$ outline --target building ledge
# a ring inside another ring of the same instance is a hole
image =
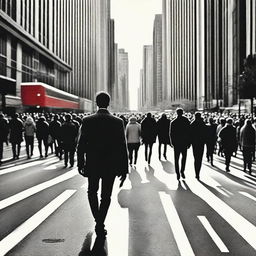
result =
[[[69,72],[73,70],[72,69],[70,65],[69,65],[54,54],[31,35],[26,31],[17,23],[9,17],[6,13],[1,10],[0,11],[0,26],[2,27],[11,34],[30,47],[38,52],[42,55],[49,59],[64,70]]]

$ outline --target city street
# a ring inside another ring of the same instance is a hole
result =
[[[256,220],[255,216],[256,206],[256,185],[255,164],[252,177],[241,171],[242,165],[241,153],[232,158],[231,173],[224,172],[224,159],[215,155],[214,163],[216,167],[211,167],[205,160],[201,172],[201,182],[197,181],[194,176],[192,152],[190,148],[186,168],[186,179],[178,182],[174,171],[173,150],[168,147],[168,161],[158,161],[157,147],[155,143],[151,167],[147,165],[143,158],[144,146],[139,149],[139,162],[136,168],[130,168],[129,178],[125,183],[123,188],[119,189],[119,181],[116,180],[111,206],[106,222],[108,232],[105,248],[109,256],[154,256],[181,255],[214,256],[223,254],[248,256],[256,254]],[[77,168],[64,168],[64,164],[52,154],[46,159],[39,159],[37,149],[32,159],[27,160],[24,151],[24,144],[20,160],[5,162],[0,168],[0,255],[25,256],[48,256],[87,255],[95,236],[93,233],[94,225],[87,198],[87,180],[77,173]],[[11,156],[10,145],[5,154],[5,159]]]

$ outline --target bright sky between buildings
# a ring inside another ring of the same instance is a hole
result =
[[[115,42],[118,43],[118,48],[124,48],[128,52],[129,60],[129,82],[130,104],[130,109],[137,110],[138,90],[140,83],[140,70],[142,67],[143,45],[152,44],[153,38],[153,26],[155,14],[162,14],[162,0],[111,0],[111,16],[115,21]]]

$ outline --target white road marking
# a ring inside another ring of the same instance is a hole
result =
[[[164,209],[171,228],[179,250],[181,255],[182,256],[195,256],[195,255],[188,239],[179,216],[170,196],[163,192],[159,192],[160,198]]]
[[[7,198],[0,201],[0,210],[1,210],[13,204],[31,196],[41,191],[59,183],[69,179],[77,175],[77,171],[73,170],[62,175],[45,182],[42,183],[30,188],[23,191]]]
[[[18,227],[12,232],[10,234],[0,241],[0,256],[3,256],[13,248],[29,234],[35,229],[45,220],[55,211],[68,199],[77,191],[75,190],[66,190],[47,205],[31,217]]]
[[[253,199],[251,200],[256,201],[256,198],[253,196],[246,192],[239,191],[239,193],[247,197],[248,198]]]
[[[221,239],[212,227],[211,225],[205,216],[198,216],[199,219],[204,227],[211,237],[214,242],[218,247],[222,253],[228,253],[229,251],[228,249]]]
[[[43,169],[44,170],[53,170],[57,169],[57,166],[55,165],[49,165],[49,166]]]
[[[0,170],[0,175],[2,175],[17,171],[27,168],[32,167],[37,165],[41,165],[42,163],[46,163],[44,162],[48,160],[42,159],[44,160],[39,160],[38,162],[38,160],[31,162],[25,163],[21,163],[12,167]],[[50,158],[49,160],[51,160]]]
[[[228,205],[216,196],[210,191],[208,189],[198,182],[192,180],[187,182],[187,184],[190,188],[191,191],[196,195],[203,200],[213,209],[227,222],[254,248],[256,251],[256,227],[241,215],[238,213]]]

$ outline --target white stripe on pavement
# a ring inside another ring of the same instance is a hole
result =
[[[251,200],[256,201],[256,198],[253,196],[246,192],[239,191],[239,193],[247,197],[248,198],[253,199]]]
[[[55,211],[68,199],[77,191],[75,190],[66,190],[47,205],[31,217],[18,227],[11,233],[3,239],[0,242],[0,256],[3,256],[13,248],[29,234],[35,229],[45,220]]]
[[[163,192],[159,192],[160,198],[164,209],[171,228],[179,250],[181,255],[182,256],[195,256],[195,255],[188,239],[180,219],[175,207],[172,201],[171,196]]]
[[[27,168],[42,164],[43,163],[48,160],[44,159],[42,160],[37,160],[27,163],[23,163],[25,164],[21,163],[19,164],[14,166],[14,167],[7,168],[0,170],[0,175],[2,175],[17,171]],[[50,158],[48,161],[51,160]]]
[[[0,201],[0,210],[1,210],[13,204],[31,196],[41,191],[59,183],[69,179],[77,175],[77,171],[76,170],[72,170],[62,175],[52,179],[52,180],[47,181],[30,188],[23,191],[7,198]]]
[[[212,227],[211,225],[205,216],[198,216],[199,219],[204,227],[211,237],[214,242],[218,247],[222,253],[228,253],[229,251],[227,247],[225,245],[221,239]]]
[[[213,209],[227,222],[254,248],[256,251],[256,227],[241,215],[220,199],[204,186],[199,182],[190,180],[192,181],[187,181],[187,184],[192,192],[196,195],[203,200]]]

